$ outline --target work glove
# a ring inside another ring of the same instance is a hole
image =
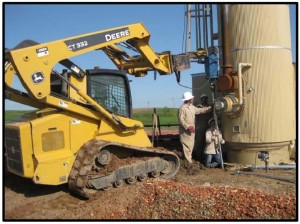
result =
[[[188,129],[190,133],[195,133],[195,130],[193,126],[189,126]]]

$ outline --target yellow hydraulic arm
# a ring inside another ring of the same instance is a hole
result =
[[[108,52],[109,51],[111,57],[120,69],[128,70],[128,73],[134,74],[134,69],[138,69],[139,71],[156,70],[161,73],[170,74],[173,72],[171,63],[170,54],[168,59],[165,55],[161,56],[156,54],[149,45],[149,40],[150,34],[141,23],[139,23],[130,25],[86,34],[78,36],[37,45],[10,51],[10,60],[25,88],[37,99],[42,99],[50,94],[50,75],[54,66],[59,62],[66,59],[95,50],[101,49]],[[132,45],[140,52],[141,56],[139,61],[137,62],[135,58],[130,61],[130,57],[127,61],[118,60],[125,52],[114,52],[114,55],[110,49],[116,49],[115,44],[126,41],[131,40]],[[43,81],[39,82],[43,77],[44,77]],[[75,67],[73,71],[77,71]]]

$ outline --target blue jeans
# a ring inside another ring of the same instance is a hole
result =
[[[217,154],[206,154],[206,158],[205,165],[207,167],[216,167],[220,165],[221,163],[221,158],[219,153]],[[214,161],[212,164],[212,159],[214,159]]]

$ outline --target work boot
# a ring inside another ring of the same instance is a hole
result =
[[[216,162],[214,162],[210,164],[210,168],[216,168],[220,165]]]
[[[193,164],[193,160],[189,158],[189,159],[186,160],[191,164]]]

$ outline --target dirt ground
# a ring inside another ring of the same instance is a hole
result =
[[[210,169],[202,167],[199,163],[194,163],[191,167],[182,161],[180,169],[176,176],[168,180],[160,179],[148,179],[143,182],[138,182],[134,185],[126,185],[120,188],[115,188],[105,191],[99,191],[88,200],[83,200],[69,193],[68,185],[52,186],[36,185],[30,180],[5,172],[4,179],[4,187],[3,220],[77,220],[81,219],[98,220],[152,220],[156,219],[163,220],[243,220],[298,220],[297,212],[298,208],[296,197],[297,189],[296,183],[297,175],[296,169],[262,170],[246,171],[242,174],[236,174],[235,169],[241,168],[238,164],[233,164],[226,170],[216,168]],[[274,177],[287,178],[283,180],[274,179]]]

